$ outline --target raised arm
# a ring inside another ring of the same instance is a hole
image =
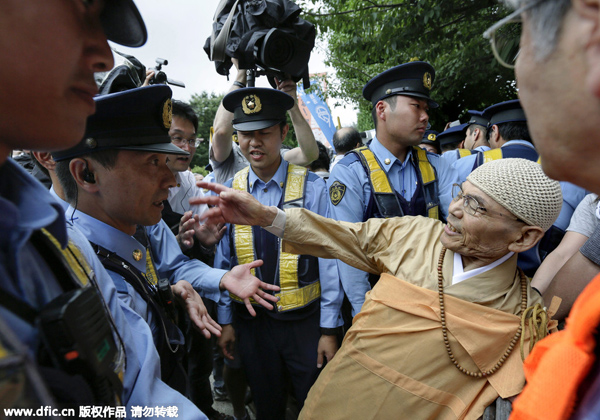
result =
[[[373,273],[389,272],[384,266],[379,267],[376,261],[378,252],[387,249],[391,233],[406,223],[401,219],[395,220],[393,227],[390,222],[384,235],[377,235],[386,219],[373,219],[364,223],[354,223],[342,222],[323,217],[304,209],[286,210],[285,231],[283,235],[285,252],[313,255],[318,257],[339,259],[359,269]],[[231,189],[218,184],[199,182],[199,186],[212,190],[220,195],[194,198],[189,202],[209,204],[213,206],[200,217],[207,218],[208,222],[224,222],[267,227],[272,225],[278,213],[278,208],[262,205],[248,193]]]
[[[310,126],[301,113],[298,103],[296,84],[290,78],[280,82],[276,80],[279,90],[284,92],[293,97],[295,102],[293,108],[288,111],[293,125],[298,143],[298,147],[292,149],[285,153],[284,159],[293,164],[304,166],[308,165],[318,158],[319,150],[314,135]]]
[[[212,158],[217,162],[221,162],[225,161],[232,151],[232,145],[233,125],[232,127],[233,114],[225,109],[221,102],[217,110],[213,124],[214,132],[211,145]],[[234,82],[228,93],[241,88],[242,87],[235,84],[237,82],[245,87],[246,83],[246,70],[238,70]],[[237,69],[237,61],[234,59],[234,63]]]

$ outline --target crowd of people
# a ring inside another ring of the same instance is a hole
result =
[[[372,78],[363,89],[364,99],[371,102],[375,136],[365,144],[354,127],[339,128],[333,139],[335,158],[316,139],[299,109],[295,81],[274,79],[274,88],[247,87],[246,71],[239,69],[214,118],[209,157],[213,171],[208,181],[197,182],[189,167],[197,145],[198,116],[190,105],[173,99],[168,85],[144,86],[99,96],[94,74],[110,70],[114,63],[107,40],[136,48],[147,40],[146,27],[133,1],[6,1],[0,7],[0,50],[3,55],[0,150],[0,362],[3,417],[82,418],[101,411],[103,418],[266,419],[479,419],[498,398],[513,402],[511,419],[588,419],[600,416],[600,369],[597,327],[600,323],[599,175],[596,157],[600,144],[594,121],[600,110],[600,0],[505,0],[514,12],[485,31],[498,62],[515,70],[519,98],[465,113],[468,122],[451,124],[439,133],[429,126],[429,108],[435,108],[435,67],[418,60],[396,66]],[[520,54],[505,57],[495,35],[503,24],[521,21]],[[290,116],[299,147],[283,148]],[[233,417],[214,409],[214,399],[230,399]],[[15,159],[9,157],[14,149],[31,151]]]

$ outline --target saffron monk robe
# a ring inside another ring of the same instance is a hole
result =
[[[518,341],[523,334],[525,351],[530,343],[530,332],[520,330],[521,317],[534,305],[540,310],[541,298],[516,264],[517,254],[534,246],[552,224],[560,211],[562,199],[559,183],[548,178],[536,163],[522,159],[504,159],[485,164],[472,173],[462,186],[455,186],[447,224],[421,216],[371,220],[353,224],[324,218],[302,209],[279,211],[275,208],[261,206],[248,195],[212,184],[199,183],[221,195],[191,200],[216,205],[204,215],[209,222],[222,221],[260,225],[284,238],[284,251],[293,253],[300,252],[328,258],[337,258],[365,271],[382,274],[381,279],[367,296],[363,309],[354,322],[336,356],[325,368],[311,389],[300,415],[300,419],[379,419],[402,418],[477,419],[498,396],[507,398],[518,394],[525,383]]]

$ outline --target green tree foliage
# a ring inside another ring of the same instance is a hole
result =
[[[359,106],[359,129],[364,130],[373,127],[370,115],[371,105],[362,98],[362,89],[368,80],[383,71],[397,65],[417,59],[431,63],[437,71],[432,97],[440,104],[440,108],[431,112],[431,122],[435,129],[442,130],[446,122],[462,117],[468,109],[480,110],[492,104],[517,97],[513,71],[500,66],[493,57],[488,40],[482,38],[482,32],[509,12],[494,0],[297,0],[304,12],[302,17],[316,24],[319,35],[328,45],[327,64],[335,68],[340,84],[330,84],[329,95],[353,102]]]
[[[190,166],[193,168],[197,167],[203,169],[209,163],[208,154],[208,150],[210,138],[210,130],[218,107],[224,95],[218,95],[214,93],[208,93],[205,91],[198,94],[194,94],[190,100],[190,104],[196,112],[199,118],[197,137],[203,139],[197,150]],[[205,172],[197,169],[195,172],[206,174]]]

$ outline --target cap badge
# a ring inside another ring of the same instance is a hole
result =
[[[244,114],[248,115],[260,112],[262,109],[262,105],[260,100],[258,96],[252,94],[244,97],[242,101],[242,109]]]
[[[436,134],[432,133],[428,135],[428,140],[433,141],[437,140],[436,139]]]
[[[426,71],[423,77],[423,83],[424,87],[428,90],[431,90],[432,86],[432,78],[430,73]]]
[[[172,114],[172,103],[171,99],[167,99],[164,103],[162,109],[162,118],[163,126],[167,129],[171,128]]]

